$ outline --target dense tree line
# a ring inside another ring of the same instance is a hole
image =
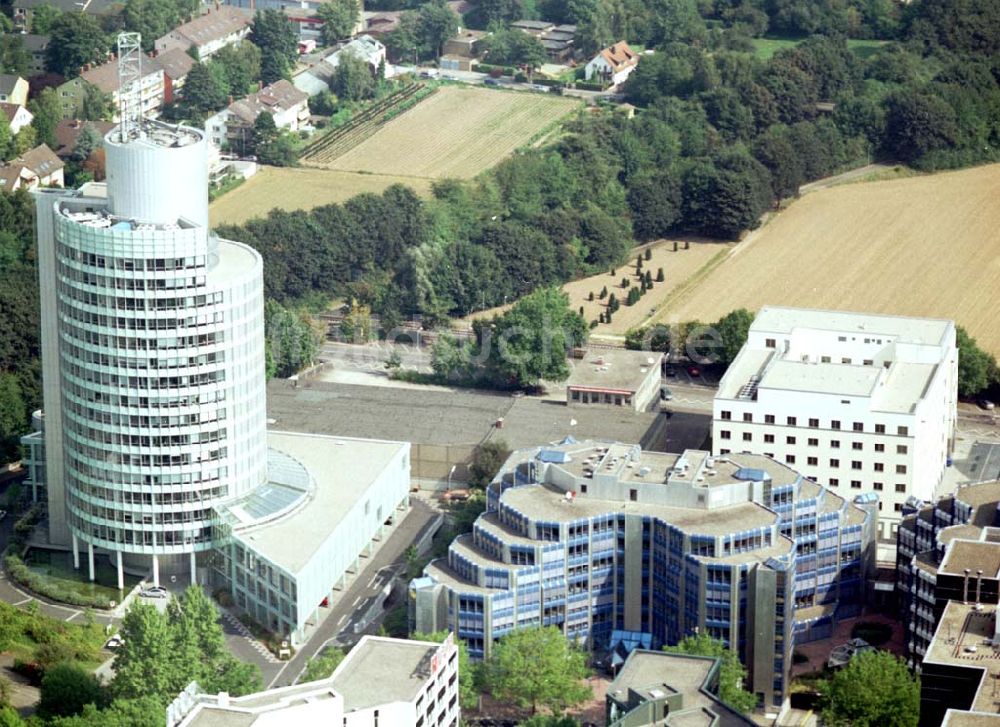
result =
[[[0,193],[0,463],[17,458],[20,436],[27,431],[30,413],[41,404],[38,282],[34,239],[34,204],[29,194],[22,189],[14,193]]]

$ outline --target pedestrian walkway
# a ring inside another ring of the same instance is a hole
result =
[[[223,621],[238,633],[256,652],[262,656],[267,663],[277,664],[281,662],[266,646],[256,639],[247,627],[235,616],[230,612],[224,608],[220,607],[220,611]]]

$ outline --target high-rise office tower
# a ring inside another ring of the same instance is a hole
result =
[[[86,185],[78,191],[46,190],[36,194],[41,303],[45,425],[45,477],[48,489],[50,539],[55,543],[71,543],[77,565],[81,545],[87,548],[91,578],[95,546],[115,554],[121,583],[122,565],[151,566],[157,582],[160,567],[195,570],[195,554],[212,548],[213,507],[238,497],[267,481],[262,269],[261,257],[247,246],[217,238],[208,228],[206,141],[201,130],[144,119],[132,109],[123,90],[119,125],[105,137],[107,185]],[[123,83],[138,42],[122,50]]]

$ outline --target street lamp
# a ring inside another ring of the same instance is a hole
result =
[[[457,464],[452,466],[449,472],[448,477],[448,491],[452,490],[451,489],[451,482],[453,474],[457,468]]]

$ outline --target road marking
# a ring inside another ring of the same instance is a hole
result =
[[[33,598],[29,597],[15,603],[11,604],[15,606],[20,606],[33,600],[35,600]]]
[[[355,599],[352,604],[352,608],[357,606],[361,599],[360,595],[355,598]]]
[[[81,614],[81,612],[77,611],[68,616],[65,620],[67,622],[71,621],[75,618]]]

